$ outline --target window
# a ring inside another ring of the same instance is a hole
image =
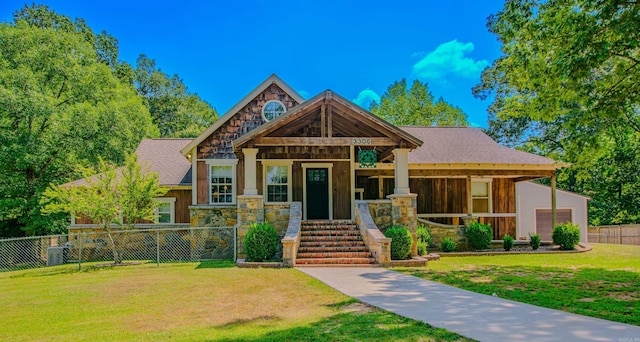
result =
[[[155,214],[155,218],[154,222],[157,224],[168,223],[175,223],[175,198],[156,198]]]
[[[275,100],[270,100],[272,101],[269,101],[263,106],[262,113],[263,116],[266,121],[270,121],[276,118],[282,114],[286,111],[286,106],[285,108],[284,104],[279,101]]]
[[[491,180],[473,180],[471,187],[472,197],[473,213],[491,213]]]
[[[234,203],[235,167],[230,165],[210,165],[210,204],[229,204]]]
[[[266,198],[266,202],[289,202],[291,199],[291,188],[290,184],[291,174],[291,161],[263,161],[264,167],[265,190]]]

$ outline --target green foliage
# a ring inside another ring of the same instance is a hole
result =
[[[422,242],[418,242],[417,245],[417,252],[419,256],[422,256],[428,254],[427,249],[427,244]]]
[[[530,239],[530,244],[533,250],[537,250],[539,247],[541,243],[541,236],[538,234],[533,234],[529,233]]]
[[[443,126],[467,126],[467,116],[460,108],[452,105],[440,98],[434,103],[434,98],[429,89],[427,83],[423,83],[418,80],[414,80],[411,89],[407,88],[407,83],[405,78],[390,85],[385,93],[381,98],[380,104],[373,102],[370,107],[371,112],[389,122],[395,125]]]
[[[560,246],[563,250],[573,250],[580,240],[580,230],[578,224],[566,223],[561,225],[557,225],[553,230],[552,237],[553,243]]]
[[[429,227],[421,223],[416,228],[416,234],[418,242],[424,243],[425,245],[429,245],[432,239],[432,235],[431,235]]]
[[[15,25],[0,23],[0,115],[0,194],[0,230],[9,230],[11,235],[19,235],[21,230],[38,234],[50,233],[56,226],[55,216],[43,216],[40,211],[40,196],[49,183],[59,183],[77,177],[75,165],[97,165],[100,156],[107,162],[123,163],[127,152],[131,152],[142,138],[158,134],[148,112],[133,88],[123,85],[112,73],[108,66],[98,61],[93,46],[86,42],[80,33],[70,33],[30,26],[24,21],[18,21]]]
[[[493,235],[491,226],[484,224],[474,222],[467,228],[465,234],[467,238],[469,245],[472,250],[479,250],[486,249],[490,248]]]
[[[278,244],[278,236],[276,230],[269,223],[265,222],[266,223],[256,223],[252,224],[244,240],[245,251],[249,261],[254,261],[261,262],[271,260],[277,252]]]
[[[514,244],[514,238],[508,234],[503,237],[503,246],[505,251],[509,251],[513,248]]]
[[[178,75],[169,76],[156,67],[155,61],[142,54],[138,57],[134,74],[134,78],[138,91],[145,99],[154,122],[158,127],[162,137],[195,137],[214,122],[217,118],[217,113],[209,104],[205,102],[196,94],[191,93]]]
[[[442,241],[440,246],[442,251],[445,252],[451,252],[455,250],[457,246],[456,242],[450,237],[445,237]]]
[[[396,225],[389,228],[385,231],[385,236],[392,239],[391,244],[391,259],[396,260],[402,260],[407,259],[411,252],[412,238],[409,232],[405,227]]]
[[[124,217],[127,222],[126,229],[137,220],[154,220],[154,198],[164,195],[168,189],[159,187],[159,181],[156,173],[150,172],[148,168],[144,169],[138,164],[136,154],[128,155],[125,167],[117,168],[101,160],[96,175],[94,169],[83,169],[84,181],[79,184],[60,186],[52,185],[45,190],[41,199],[42,210],[43,214],[62,212],[81,215],[90,219],[107,232],[115,263],[120,263],[121,261],[112,236],[112,225],[121,225],[120,219]]]

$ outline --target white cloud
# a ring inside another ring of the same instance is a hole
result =
[[[372,101],[374,101],[378,103],[380,102],[380,97],[377,93],[372,90],[368,88],[366,88],[360,92],[356,98],[351,101],[366,109],[368,109]]]
[[[428,53],[413,66],[413,74],[419,78],[433,80],[441,79],[447,76],[456,76],[466,78],[473,78],[478,77],[481,72],[489,63],[485,60],[474,60],[464,55],[471,52],[475,49],[473,43],[462,43],[455,40],[441,44],[434,50]]]

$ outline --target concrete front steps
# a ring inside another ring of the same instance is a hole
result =
[[[357,225],[350,221],[304,221],[301,225],[301,238],[296,259],[296,266],[355,266],[359,267],[368,266],[378,266],[365,245]]]

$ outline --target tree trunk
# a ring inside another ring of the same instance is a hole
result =
[[[115,245],[115,241],[114,241],[110,227],[110,222],[105,222],[104,226],[108,236],[112,250],[114,260],[114,264],[120,264],[123,262],[122,261]]]

